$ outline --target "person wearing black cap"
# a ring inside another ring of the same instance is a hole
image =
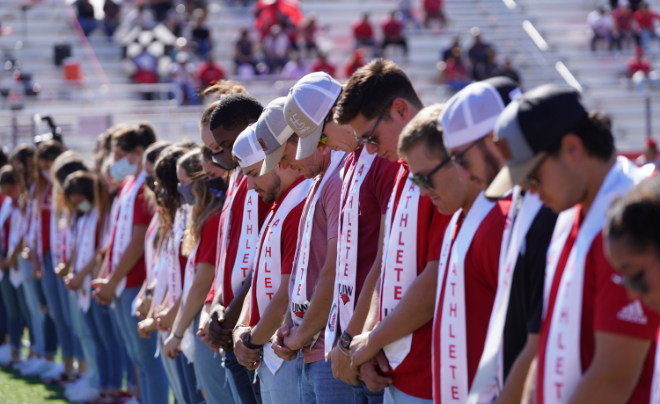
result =
[[[630,301],[614,269],[606,259],[602,239],[602,230],[606,220],[606,213],[612,201],[645,177],[627,158],[616,158],[610,119],[601,113],[587,112],[575,90],[547,85],[530,91],[510,104],[501,115],[496,125],[494,141],[507,162],[485,193],[490,197],[501,197],[517,184],[539,196],[543,204],[559,214],[547,253],[543,316],[539,338],[536,397],[537,403],[649,403],[653,372],[654,341],[660,318],[638,300]]]
[[[526,195],[519,186],[511,191],[512,206],[509,211],[500,252],[499,271],[494,306],[491,313],[488,332],[479,368],[470,388],[470,399],[491,395],[499,397],[500,402],[520,401],[524,383],[537,350],[542,308],[542,296],[545,267],[545,255],[557,216],[547,208],[543,208],[538,196]],[[506,105],[521,94],[516,83],[506,77],[495,77],[469,86],[451,99],[440,118],[440,122],[445,131],[445,145],[456,162],[484,188],[488,186],[505,163],[505,159],[493,140],[494,125]]]

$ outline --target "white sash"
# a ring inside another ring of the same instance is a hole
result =
[[[27,223],[21,212],[19,207],[14,207],[11,202],[11,198],[6,197],[1,210],[5,208],[6,201],[9,200],[9,204],[10,208],[13,207],[10,211],[10,229],[8,237],[8,253],[14,251],[23,238],[27,230]],[[9,279],[14,288],[18,288],[22,283],[24,279],[24,275],[17,264],[15,266],[9,269]],[[0,216],[2,213],[0,210]]]
[[[155,306],[163,304],[163,300],[168,288],[168,278],[169,272],[168,270],[170,253],[168,249],[171,232],[168,232],[161,244],[159,249],[155,257],[154,270],[154,274],[156,281],[153,294],[153,299]]]
[[[562,274],[554,306],[545,353],[545,362],[543,386],[544,402],[548,404],[567,403],[575,391],[582,378],[582,372],[580,356],[580,336],[585,265],[586,258],[595,237],[601,232],[606,220],[606,213],[614,198],[626,192],[632,186],[646,177],[627,158],[619,157],[607,175],[582,223]],[[553,275],[546,278],[546,289],[550,289],[556,272],[558,260],[577,213],[577,207],[562,212],[559,216],[548,253],[547,273]],[[548,307],[545,300],[544,307]]]
[[[418,207],[420,197],[419,188],[411,182],[410,178],[403,178],[405,167],[401,165],[387,208],[382,257],[380,315],[381,320],[387,316],[397,305],[411,284],[417,278],[417,241]],[[409,335],[388,345],[383,348],[392,369],[396,369],[403,361],[411,350],[412,334]],[[400,182],[406,181],[395,213],[393,210]]]
[[[144,184],[146,179],[146,172],[144,169],[138,176],[130,179],[122,190],[121,194],[117,196],[119,200],[118,216],[115,225],[114,241],[112,255],[112,264],[109,273],[114,272],[122,256],[132,239],[133,225],[133,219],[136,197],[139,190]],[[119,298],[125,289],[127,276],[123,276],[116,289],[115,295]]]
[[[11,197],[5,196],[4,200],[0,206],[0,234],[2,234],[2,238],[10,236],[5,234],[4,233],[4,226],[5,222],[9,219],[13,212],[13,202]]]
[[[92,210],[84,214],[76,223],[76,238],[77,250],[76,259],[73,268],[75,273],[78,273],[93,260],[96,253],[96,244],[98,216],[98,211],[95,206]],[[80,289],[77,291],[78,305],[86,314],[89,310],[91,302],[91,288],[90,284],[91,276],[87,275],[84,279]]]
[[[216,255],[216,266],[215,289],[215,294],[222,294],[224,281],[224,270],[227,252],[226,249],[230,227],[232,206],[236,194],[241,185],[246,181],[246,176],[239,177],[241,173],[240,168],[236,168],[231,173],[225,200],[222,210],[221,216],[224,220],[218,234],[218,243]]]
[[[51,210],[50,221],[50,252],[54,269],[59,263],[64,261],[62,254],[62,246],[66,247],[65,230],[67,229],[68,223],[66,223],[66,216],[63,211],[58,219],[56,216],[56,211],[53,204],[53,209]],[[71,252],[67,251],[67,259],[70,257]]]
[[[246,196],[243,209],[243,216],[241,226],[241,230],[236,257],[231,274],[231,291],[234,296],[238,293],[248,275],[251,273],[253,256],[256,249],[255,247],[259,235],[258,208],[258,201],[259,197],[256,191],[252,190],[248,190]],[[228,294],[223,292],[223,299],[225,306],[229,305]],[[246,182],[246,177],[242,180]],[[227,246],[225,244],[225,251]]]
[[[338,323],[344,331],[353,315],[356,299],[357,256],[358,248],[358,236],[359,198],[361,186],[369,171],[376,155],[367,153],[366,149],[363,149],[357,162],[344,177],[340,203],[340,209],[343,209],[339,222],[339,236],[337,246],[337,259],[334,289],[334,300],[325,331],[325,350],[326,354],[332,350],[338,328]]]
[[[157,211],[152,218],[147,230],[145,239],[144,260],[145,260],[146,274],[147,285],[150,286],[155,278],[154,266],[155,262],[155,252],[154,241],[157,234],[157,230],[159,226],[159,214]]]
[[[441,256],[438,272],[438,289],[445,285],[445,290],[442,311],[440,333],[440,365],[441,400],[448,403],[458,397],[459,402],[465,402],[468,395],[468,384],[466,325],[465,288],[465,258],[476,232],[484,219],[496,203],[487,200],[482,191],[477,197],[466,216],[453,244],[449,258],[445,255]],[[451,236],[443,241],[443,251],[447,243],[451,244]],[[458,210],[451,221],[458,220],[457,215],[462,215],[462,210]]]
[[[194,249],[189,256],[186,266],[183,290],[182,303],[179,310],[183,310],[189,291],[197,271],[196,262],[196,255],[200,243],[198,242]],[[194,362],[195,358],[195,343],[194,322],[192,322],[185,331],[180,346],[181,350],[187,358],[189,362]]]
[[[506,225],[505,232],[512,227],[510,241],[506,247],[504,238],[502,242],[505,248],[500,256],[500,265],[498,275],[498,286],[491,315],[483,353],[470,392],[468,404],[492,403],[502,390],[504,384],[503,369],[503,335],[513,276],[517,261],[526,236],[542,205],[538,195],[529,193],[522,197],[520,187],[516,186]],[[521,197],[522,201],[518,210]]]
[[[322,178],[316,177],[314,183],[309,192],[314,192],[314,196],[310,199],[308,194],[304,211],[306,213],[302,235],[299,231],[299,248],[296,255],[294,268],[292,272],[293,283],[293,287],[289,292],[291,299],[290,307],[292,320],[295,326],[300,325],[309,306],[309,301],[307,297],[307,272],[309,261],[313,223],[316,206],[325,185],[329,179],[336,175],[336,171],[345,154],[344,152],[332,152],[331,153],[331,161],[325,173]],[[316,184],[320,179],[320,183],[317,188]],[[314,343],[317,337],[315,336]]]
[[[299,183],[295,188],[291,189],[280,205],[275,215],[270,212],[256,245],[261,247],[258,253],[257,269],[253,277],[252,289],[255,294],[259,316],[261,317],[275,294],[279,289],[281,281],[281,236],[283,223],[290,212],[304,200],[313,182],[310,178]],[[264,344],[264,362],[273,375],[278,370],[283,361],[274,352],[270,344]],[[260,239],[266,237],[262,244]]]
[[[173,227],[172,236],[169,240],[168,256],[169,260],[168,270],[168,284],[169,298],[168,307],[173,307],[181,295],[183,289],[183,285],[181,277],[181,267],[179,257],[181,249],[181,244],[187,224],[188,216],[188,205],[184,205],[176,211]]]

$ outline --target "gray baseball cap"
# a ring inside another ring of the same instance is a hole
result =
[[[586,119],[588,119],[588,113],[580,100],[580,94],[573,89],[552,85],[545,85],[529,91],[506,107],[495,124],[495,142],[506,160],[506,164],[501,170],[485,192],[485,196],[489,198],[499,198],[506,194],[515,184],[521,184],[548,154],[547,152],[565,135]]]
[[[295,159],[300,160],[310,156],[318,146],[322,134],[324,121],[334,105],[342,90],[341,84],[326,73],[318,72],[306,75],[291,88],[287,97],[284,109],[284,115],[287,123],[300,138]]]
[[[295,133],[287,124],[284,117],[284,107],[287,97],[279,97],[266,106],[255,126],[256,128],[256,137],[259,144],[266,155],[261,171],[261,175],[268,173],[279,163],[283,155],[287,140]]]

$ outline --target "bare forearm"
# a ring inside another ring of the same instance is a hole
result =
[[[289,300],[288,292],[289,276],[286,276],[286,283],[283,279],[278,290],[260,318],[260,321],[252,328],[252,339],[253,343],[259,345],[264,344],[270,340],[277,330],[283,323],[288,308]]]
[[[252,274],[250,273],[246,279],[239,292],[234,298],[225,311],[225,321],[233,327],[237,322],[243,307],[243,305],[246,296],[251,286]]]
[[[330,266],[325,266],[319,275],[315,289],[307,311],[301,324],[298,331],[298,335],[301,341],[311,340],[319,332],[325,328],[331,307],[334,290],[335,265]]]
[[[529,373],[531,365],[535,357],[538,346],[538,334],[529,334],[526,345],[518,356],[505,381],[503,390],[499,398],[497,399],[496,404],[505,404],[520,403],[522,399],[525,382]]]
[[[414,332],[432,320],[434,314],[437,279],[437,271],[438,261],[431,261],[427,265],[424,271],[413,281],[401,300],[396,307],[387,317],[383,318],[379,325],[373,331],[371,335],[371,340],[380,347],[387,345]]]
[[[131,242],[120,259],[118,264],[115,269],[110,276],[110,280],[118,283],[122,279],[133,269],[135,265],[142,256],[144,252],[144,247],[143,243],[133,243]]]
[[[176,327],[179,336],[186,329],[187,329],[197,315],[204,303],[205,298],[211,286],[209,286],[213,276],[213,266],[209,264],[201,263],[197,265],[197,272],[194,277],[193,282],[188,292],[185,300],[180,304],[184,305],[180,311],[179,321]]]

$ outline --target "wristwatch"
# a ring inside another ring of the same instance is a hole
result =
[[[262,349],[263,347],[263,345],[257,345],[253,344],[250,342],[251,334],[251,330],[247,332],[246,332],[243,337],[243,343],[247,348],[252,349]]]
[[[352,341],[352,337],[346,332],[344,331],[339,338],[339,343],[343,349],[348,350],[350,350],[350,346]]]

